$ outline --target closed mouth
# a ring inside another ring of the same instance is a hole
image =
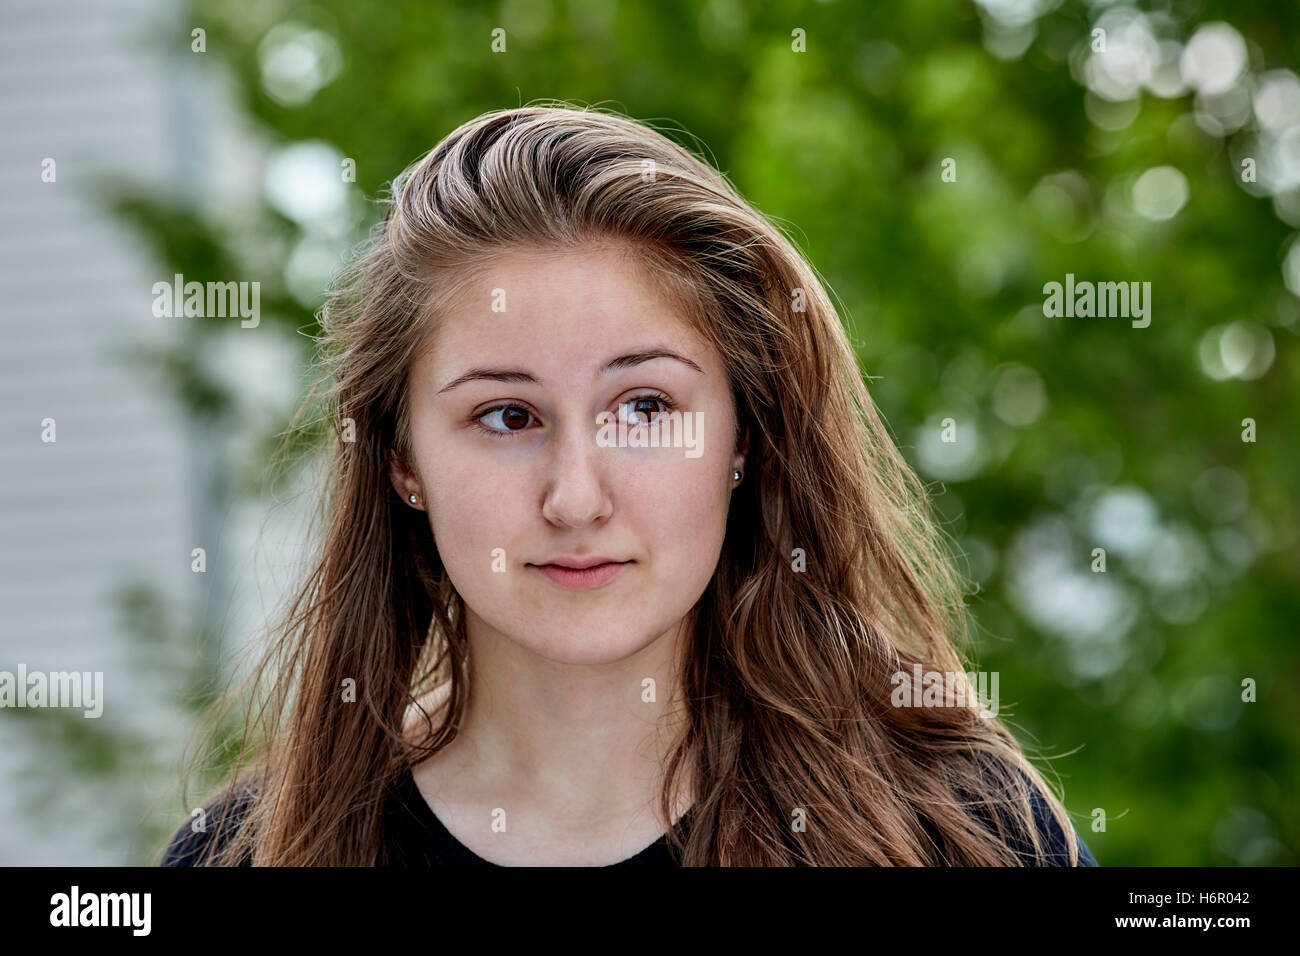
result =
[[[618,562],[609,561],[581,568],[558,564],[527,565],[537,570],[552,583],[568,590],[587,590],[601,587],[620,575],[623,569],[634,562],[630,560]]]

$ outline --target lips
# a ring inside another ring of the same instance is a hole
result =
[[[536,566],[557,566],[565,568],[578,570],[585,569],[608,563],[626,563],[609,556],[595,554],[586,556],[570,555],[559,555],[546,562],[538,562]]]
[[[614,561],[598,557],[593,559],[564,559],[568,561],[574,561],[578,566],[556,563],[527,566],[537,571],[554,584],[569,590],[588,590],[600,587],[608,583],[621,574],[634,562],[630,561]]]

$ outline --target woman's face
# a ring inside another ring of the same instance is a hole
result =
[[[392,479],[404,502],[413,491],[425,509],[445,568],[468,609],[470,625],[553,662],[594,665],[625,659],[674,630],[710,583],[723,543],[735,469],[743,467],[744,446],[734,442],[735,412],[721,358],[615,248],[594,245],[577,252],[513,251],[491,262],[460,295],[411,369],[409,400],[414,473],[395,464]],[[579,574],[554,565],[586,565],[598,560],[618,563]]]

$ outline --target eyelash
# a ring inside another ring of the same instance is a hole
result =
[[[517,403],[507,403],[494,406],[472,417],[472,421],[479,430],[495,438],[507,438],[528,430],[527,428],[512,430],[500,430],[489,428],[481,424],[481,420],[488,415],[505,409],[518,408],[525,410],[532,417],[536,417],[524,406]],[[664,411],[671,411],[677,407],[675,402],[661,392],[653,392],[645,394],[634,396],[619,405],[631,405],[641,401],[654,400],[664,406]]]

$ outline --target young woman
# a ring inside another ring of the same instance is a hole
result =
[[[335,443],[322,552],[258,677],[271,676],[271,695],[256,720],[255,760],[205,810],[203,827],[181,826],[163,862],[271,865],[1095,865],[1063,809],[1007,730],[971,696],[933,694],[933,675],[961,675],[966,610],[921,486],[888,438],[865,388],[843,326],[811,265],[714,169],[651,128],[615,114],[560,105],[493,111],[457,129],[394,182],[389,213],[321,313]]]

